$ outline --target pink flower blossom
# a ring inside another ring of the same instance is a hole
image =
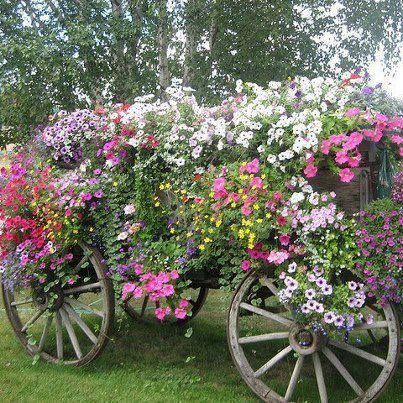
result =
[[[246,216],[248,216],[252,213],[252,209],[245,203],[241,208],[241,212]]]
[[[310,164],[307,165],[304,170],[304,174],[305,174],[307,178],[311,178],[316,176],[318,169],[316,166],[310,163]]]
[[[226,179],[221,177],[216,179],[215,180],[213,185],[214,193],[215,191],[214,196],[215,199],[219,199],[227,196],[228,193],[227,192],[225,188]]]
[[[250,186],[255,188],[259,189],[263,188],[263,182],[261,178],[259,177],[253,177],[250,182]]]
[[[290,236],[288,235],[280,235],[279,238],[279,242],[280,240],[281,245],[285,246],[289,245],[290,241]]]
[[[171,313],[171,309],[168,307],[164,308],[160,307],[155,310],[155,316],[161,321],[163,321],[165,317],[169,315]]]
[[[240,167],[240,173],[242,174],[246,171],[251,174],[258,173],[260,168],[259,165],[259,161],[256,157],[255,159],[245,165]]]
[[[250,260],[244,260],[241,265],[241,269],[246,272],[246,271],[250,270],[251,264]]]
[[[267,259],[268,262],[273,263],[277,265],[279,265],[289,258],[289,253],[286,251],[282,250],[280,251],[271,251]]]
[[[339,176],[341,181],[347,183],[351,181],[354,177],[354,173],[348,168],[344,168],[339,172]]]
[[[360,114],[361,112],[361,110],[359,108],[355,107],[350,109],[345,112],[345,116],[346,116],[351,118]]]
[[[181,308],[176,308],[174,312],[176,318],[182,320],[186,318],[187,314],[186,310]]]
[[[179,304],[179,308],[185,309],[186,308],[189,306],[189,301],[185,299],[182,299]]]

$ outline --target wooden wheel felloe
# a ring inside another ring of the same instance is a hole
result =
[[[148,296],[138,299],[131,298],[123,303],[123,308],[130,317],[136,321],[145,323],[150,322],[154,322],[157,320],[154,313],[155,309],[159,307],[158,303],[149,300]],[[209,289],[203,286],[201,287],[186,291],[191,294],[189,300],[191,307],[190,315],[185,318],[180,320],[173,317],[167,322],[177,325],[181,325],[185,324],[195,317],[200,311],[206,300]]]
[[[243,379],[248,385],[264,402],[307,401],[372,402],[381,394],[394,374],[398,363],[400,347],[400,334],[399,323],[395,308],[389,304],[379,307],[373,323],[357,325],[347,339],[344,334],[321,334],[299,324],[295,320],[290,307],[278,309],[281,304],[277,296],[276,280],[257,272],[252,272],[242,281],[234,295],[229,314],[227,331],[229,348],[234,362]],[[262,309],[259,304],[250,300],[250,289],[258,280],[269,291],[266,303]],[[370,340],[368,330],[385,333],[384,343],[367,343],[364,339],[361,345],[357,342],[365,337]],[[317,391],[313,391],[308,385],[313,383],[317,383]],[[244,310],[251,315],[243,315]]]
[[[2,283],[3,298],[8,317],[15,333],[30,356],[36,356],[53,363],[62,363],[68,365],[82,366],[94,360],[102,351],[110,338],[114,317],[114,297],[112,281],[107,277],[107,270],[100,253],[95,247],[81,243],[74,248],[73,255],[72,272],[79,273],[79,279],[77,283],[71,286],[67,285],[63,287],[56,285],[49,290],[45,285],[33,284],[29,287],[7,287]]]

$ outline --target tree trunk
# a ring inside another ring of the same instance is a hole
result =
[[[159,75],[160,95],[161,99],[166,100],[167,96],[166,93],[166,89],[171,85],[171,80],[168,62],[168,57],[167,53],[168,49],[168,25],[167,4],[167,0],[159,0],[158,31],[157,35],[158,51],[158,69]]]
[[[186,35],[185,48],[185,56],[183,70],[183,76],[182,85],[185,87],[191,87],[194,77],[194,60],[196,53],[197,40],[196,38],[195,25],[196,27],[195,21],[196,15],[199,11],[197,7],[198,0],[189,0],[187,4],[187,11],[185,18],[185,31]]]

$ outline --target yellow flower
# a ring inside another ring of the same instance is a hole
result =
[[[249,178],[248,175],[240,175],[240,179],[243,180],[247,180]]]
[[[221,220],[218,220],[215,225],[216,225],[217,228],[220,227],[220,226],[222,222]]]
[[[213,232],[215,231],[211,228],[207,231],[211,234],[215,233]]]
[[[171,189],[172,187],[173,186],[169,183],[168,183],[166,184],[165,185],[166,189]]]
[[[256,205],[253,205],[253,209],[255,210],[259,210],[260,206],[258,204],[254,204]]]
[[[165,188],[164,184],[160,184],[159,187],[160,190],[164,190]]]
[[[113,186],[116,187],[118,186],[118,184],[115,180],[115,182],[113,182]]]
[[[210,219],[211,222],[214,222],[215,220],[214,216],[213,215]]]
[[[266,176],[264,173],[262,176],[261,174],[261,179],[265,179],[266,177]]]
[[[183,189],[179,192],[182,194],[186,194],[186,190]]]
[[[213,198],[214,196],[214,192],[210,192],[209,195],[210,198]]]
[[[235,208],[237,206],[235,202],[232,202],[231,205],[232,208]]]
[[[160,206],[160,202],[159,201],[155,203],[155,207],[159,207]]]
[[[272,215],[270,214],[272,213],[266,213],[265,217],[266,215],[266,218],[270,219]]]
[[[202,229],[201,232],[203,234],[206,232],[205,229]]]
[[[208,237],[205,237],[204,240],[205,243],[211,243],[212,241],[212,239]]]
[[[255,221],[260,224],[261,223],[263,222],[263,219],[260,218]]]
[[[171,228],[170,231],[171,234],[174,234],[176,232],[175,229],[176,228]]]
[[[201,250],[205,250],[205,246],[206,245],[202,244],[200,245],[199,246],[200,251]]]
[[[186,233],[187,237],[191,237],[193,235],[192,232],[187,232],[187,235]]]

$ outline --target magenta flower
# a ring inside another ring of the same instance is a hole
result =
[[[339,176],[341,181],[346,183],[351,182],[351,181],[354,177],[354,173],[348,168],[344,168],[339,172]]]

